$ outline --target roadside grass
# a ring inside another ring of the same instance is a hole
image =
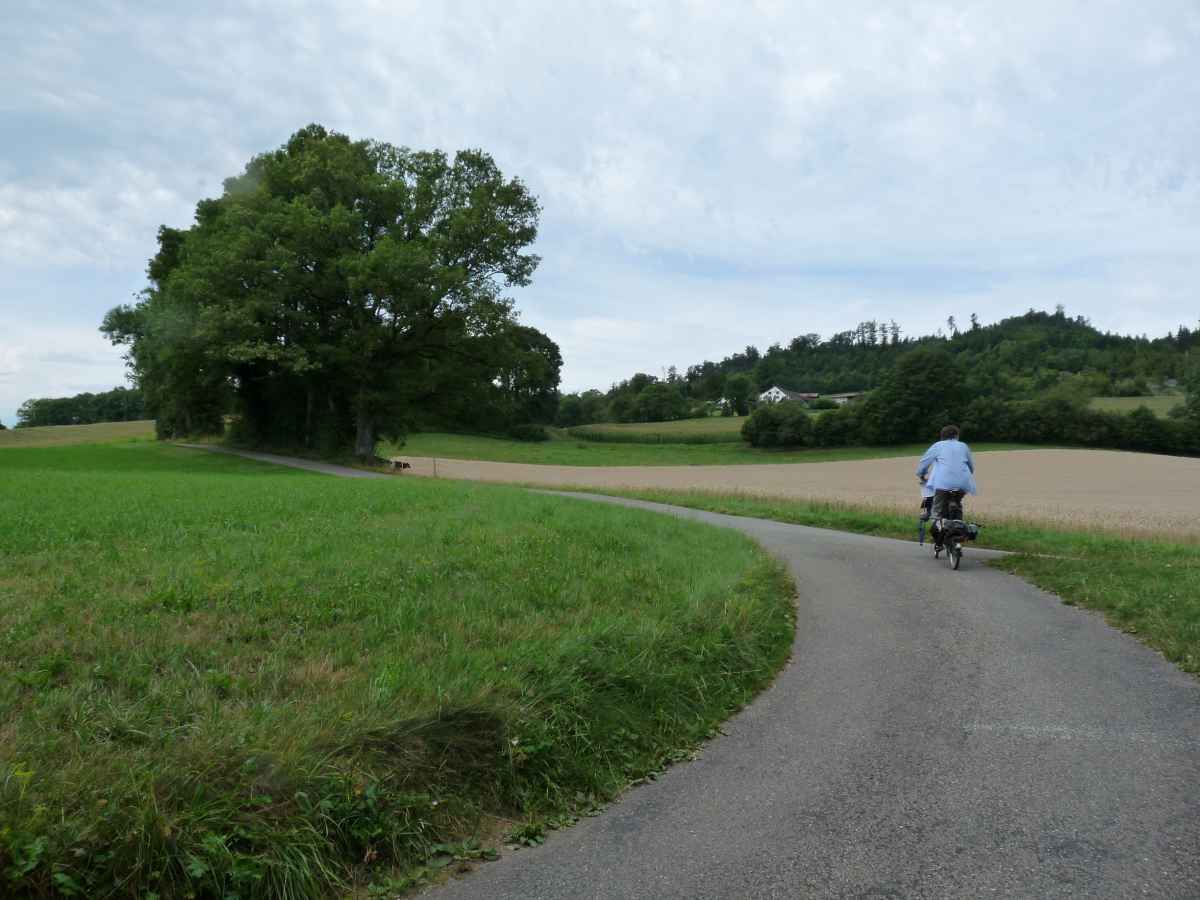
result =
[[[1166,417],[1173,408],[1182,405],[1185,397],[1180,393],[1138,397],[1095,397],[1088,403],[1092,408],[1104,411],[1131,412],[1144,405],[1160,417]]]
[[[789,654],[794,625],[790,578],[745,536],[664,516],[494,486],[422,480],[348,481],[155,443],[9,450],[0,455],[0,775],[0,896],[320,898],[457,857],[484,855],[470,840],[496,815],[536,823],[590,809],[697,744],[771,679]]]
[[[637,423],[600,423],[577,426],[565,429],[568,435],[581,440],[618,443],[681,444],[742,443],[741,429],[747,417],[730,417],[711,416],[706,418],[661,422]]]
[[[153,420],[138,421],[24,428],[10,428],[0,432],[0,448],[33,447],[46,447],[93,443],[110,443],[116,441],[149,441],[155,438],[155,424]]]
[[[535,443],[483,436],[441,433],[417,433],[409,436],[403,445],[381,442],[378,452],[384,456],[404,457],[409,456],[571,466],[642,466],[764,464],[842,461],[922,455],[928,444],[796,450],[781,450],[754,448],[745,443],[680,444],[607,443],[577,440],[561,435],[549,441]],[[971,445],[975,453],[1001,450],[1040,449],[1033,445],[980,443]]]
[[[1034,521],[1002,520],[986,522],[977,546],[1012,551],[1014,555],[989,563],[1015,574],[1060,597],[1064,603],[1101,611],[1111,625],[1136,636],[1187,672],[1200,674],[1200,538],[1135,535],[1114,531],[1054,528]],[[716,512],[916,541],[916,514],[907,516],[888,510],[831,502],[794,501],[738,494],[661,490],[605,490],[606,493]]]

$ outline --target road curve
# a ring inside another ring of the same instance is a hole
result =
[[[727,734],[707,744],[700,758],[630,792],[601,815],[555,835],[543,847],[511,853],[462,879],[428,891],[437,900],[572,898],[722,898],[1200,897],[1200,684],[1134,639],[1014,577],[981,565],[984,551],[969,550],[957,574],[910,543],[592,496],[740,529],[788,564],[800,590],[793,658],[772,687],[727,724]]]

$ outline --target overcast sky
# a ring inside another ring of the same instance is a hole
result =
[[[531,286],[514,294],[524,321],[550,333],[564,353],[563,390],[603,386],[639,370],[653,373],[816,331],[826,336],[868,318],[895,319],[911,335],[976,312],[984,322],[1060,303],[1106,330],[1157,335],[1200,319],[1200,4],[1195,0],[932,2],[546,2],[82,3],[5,1],[0,8],[0,418],[10,426],[23,399],[110,388],[124,381],[123,363],[95,330],[105,311],[139,291],[158,225],[188,226],[197,200],[219,194],[221,181],[307,123],[421,149],[481,147],[532,188],[544,207],[537,250],[544,258]]]

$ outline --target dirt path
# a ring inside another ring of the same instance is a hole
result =
[[[980,453],[976,456],[981,495],[968,499],[968,512],[981,520],[1022,518],[1143,533],[1159,531],[1200,536],[1200,459],[1096,450],[1029,450]],[[829,500],[911,511],[919,504],[914,458],[795,464],[655,467],[588,467],[535,465],[401,456],[420,475],[439,477],[560,487],[696,489],[801,499]]]

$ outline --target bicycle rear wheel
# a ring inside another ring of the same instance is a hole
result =
[[[962,550],[961,545],[956,544],[947,549],[953,570],[958,570],[960,565],[962,554]]]

